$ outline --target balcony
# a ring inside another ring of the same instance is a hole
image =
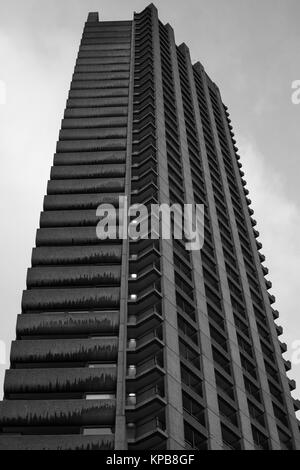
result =
[[[138,420],[141,420],[144,416],[156,414],[160,411],[162,407],[166,405],[166,401],[164,398],[164,393],[161,387],[156,385],[140,393],[139,392],[136,394],[131,392],[127,397],[126,408],[127,422],[134,422]]]
[[[107,265],[101,266],[97,265],[95,266],[77,266],[75,270],[73,266],[46,266],[29,268],[27,274],[27,288],[41,288],[69,286],[107,286],[120,285],[121,270],[120,266],[116,265],[111,266]]]
[[[266,439],[254,443],[255,447],[255,450],[268,450],[270,449],[269,444],[269,440],[268,438],[264,438]]]
[[[106,152],[95,152],[71,153],[57,154],[57,152],[54,156],[54,166],[67,165],[100,165],[104,163],[123,163],[126,159],[126,155],[125,151],[108,151]],[[121,114],[125,114],[127,120],[127,110],[125,107],[124,113],[122,112]],[[92,117],[90,119],[98,119]],[[105,119],[104,117],[100,119]]]
[[[148,135],[150,136],[146,137],[137,143],[135,143],[134,142],[132,155],[135,156],[140,155],[144,152],[149,151],[147,150],[152,149],[155,154],[157,150],[156,147],[156,140],[154,135]],[[143,107],[143,109],[147,114],[150,108],[151,111],[153,108],[153,99],[152,97],[148,98],[150,99],[144,100]],[[142,114],[142,112],[139,112],[140,119],[141,118],[146,114]]]
[[[143,423],[135,426],[128,424],[128,438],[129,450],[142,450],[146,448],[155,448],[160,445],[162,441],[168,438],[166,431],[165,423],[158,417],[155,417]]]
[[[153,183],[155,185],[158,176],[156,171],[152,169],[149,169],[140,175],[132,178],[133,188],[139,190],[144,189],[144,187],[148,185]]]
[[[140,239],[140,240],[132,242],[130,245],[130,255],[129,259],[131,266],[132,270],[135,272],[144,268],[150,262],[154,262],[158,260],[160,255],[159,248],[159,240]]]
[[[96,368],[89,368],[85,367],[38,369],[11,369],[6,371],[4,388],[5,398],[16,399],[45,399],[64,398],[62,399],[73,398],[82,398],[83,394],[87,393],[108,392],[116,390],[116,381],[117,375],[116,370],[116,366],[108,364],[104,364]]]
[[[129,290],[134,289],[132,290],[142,291],[146,289],[149,284],[153,284],[157,281],[161,274],[160,269],[160,261],[151,261],[139,270],[134,266],[130,266],[131,270],[135,276],[133,277],[129,276]]]
[[[265,276],[269,273],[269,269],[266,267],[262,265],[261,268],[262,266],[263,275]]]
[[[293,402],[294,402],[294,406],[295,412],[299,411],[300,409],[300,400],[298,399],[294,399]]]
[[[278,310],[276,310],[272,309],[272,312],[274,320],[277,320],[279,318],[279,314]]]
[[[138,143],[140,141],[144,138],[148,137],[148,135],[155,134],[156,130],[155,125],[151,122],[150,122],[146,124],[141,128],[134,130],[133,135],[133,141],[134,143]]]
[[[111,97],[85,98],[68,98],[67,103],[67,109],[78,108],[82,108],[97,107],[101,108],[119,106],[126,106],[128,103],[128,96],[113,96]],[[73,81],[78,81],[99,80],[107,78],[98,73],[75,73],[73,77]],[[104,74],[110,77],[110,79],[125,80],[128,78],[128,72],[113,72],[109,73]],[[118,74],[120,76],[114,76]]]
[[[282,335],[283,333],[283,327],[279,325],[276,324],[275,326],[276,328],[276,332],[278,337]]]
[[[98,193],[94,194],[67,195],[69,194],[61,195],[57,194],[53,195],[46,195],[44,198],[44,202],[43,207],[45,211],[58,210],[72,210],[95,209],[101,204],[112,204],[116,209],[119,205],[119,199],[120,193]]]
[[[138,315],[131,315],[129,308],[129,313],[127,327],[128,336],[134,338],[138,337],[150,329],[158,328],[162,321],[162,317],[160,304],[158,304],[148,309],[143,312],[138,313]]]
[[[104,117],[123,116],[127,117],[128,109],[126,105],[122,106],[117,106],[95,107],[90,107],[66,108],[64,114],[64,118],[85,118]],[[71,90],[80,89],[90,89],[94,84],[91,82],[78,81],[71,84]],[[107,86],[107,81],[103,81],[99,80],[97,83],[97,87],[101,88],[101,84]],[[126,81],[114,81],[114,84],[120,86],[126,83]]]
[[[122,150],[126,149],[126,138],[115,138],[113,139],[105,139],[83,140],[65,140],[57,142],[56,151],[58,153],[70,152],[91,151],[97,151],[118,150]]]
[[[146,200],[147,201],[153,199],[153,204],[157,204],[158,203],[157,199],[154,199],[154,195],[157,195],[157,189],[156,185],[150,184],[152,185],[148,185],[148,187],[140,191],[137,189],[133,189],[131,193],[131,203],[134,204],[144,204]]]
[[[17,339],[21,339],[25,337],[28,339],[39,339],[41,336],[49,338],[54,337],[56,338],[69,336],[76,337],[94,335],[117,335],[119,327],[119,311],[84,311],[82,312],[59,312],[51,313],[18,315],[17,326]]]
[[[152,330],[144,334],[136,339],[129,339],[127,347],[127,353],[128,361],[132,363],[137,363],[144,360],[147,356],[154,355],[158,354],[160,350],[164,345],[163,340],[162,333],[160,329],[155,329],[157,330]]]
[[[84,246],[74,246],[38,247],[33,249],[32,256],[32,267],[43,266],[60,265],[60,266],[73,265],[84,265],[121,264],[122,248],[121,244],[114,244],[93,245],[91,246],[86,245]]]
[[[276,299],[274,295],[268,294],[269,300],[271,305],[275,303]]]
[[[100,220],[100,216],[97,216],[95,209],[89,209],[87,210],[60,210],[56,211],[54,210],[41,212],[40,219],[40,228],[63,227],[69,227],[92,226],[96,226]],[[115,216],[112,214],[113,220],[115,220]],[[117,214],[117,219],[119,223],[118,212]]]
[[[84,365],[87,363],[93,363],[112,362],[116,360],[118,347],[118,337],[96,337],[98,338],[78,339],[57,339],[29,340],[13,341],[11,351],[11,360],[12,364],[22,364],[24,368],[28,364],[47,364],[48,367],[55,367],[55,363],[79,363]]]
[[[112,451],[114,448],[114,435],[85,436],[78,434],[71,434],[69,435],[31,435],[27,436],[23,435],[3,436],[5,435],[0,436],[0,450],[59,450],[101,450]]]
[[[294,379],[292,379],[288,378],[289,387],[291,392],[295,390],[296,388],[296,383]]]
[[[22,302],[22,313],[28,313],[42,311],[86,310],[89,309],[114,309],[119,307],[120,293],[119,287],[106,287],[102,288],[96,287],[75,287],[73,288],[51,288],[35,289],[23,291]]]
[[[147,359],[141,362],[136,365],[133,364],[128,367],[126,379],[127,381],[127,387],[128,393],[134,392],[138,388],[142,388],[147,386],[147,385],[155,383],[165,375],[162,358],[158,355]]]
[[[265,280],[266,287],[267,289],[271,289],[272,287],[272,282],[269,280]]]
[[[100,193],[107,193],[111,192],[116,193],[122,192],[124,189],[124,178],[87,178],[83,179],[76,179],[54,180],[49,180],[47,187],[47,192],[49,195],[64,194],[69,194]]]
[[[67,426],[77,426],[113,424],[115,417],[115,400],[111,399],[103,399],[101,400],[35,400],[31,401],[25,400],[7,400],[0,403],[0,426],[4,432],[8,429],[10,432],[17,427],[26,426],[32,427]]]
[[[261,242],[258,242],[256,239],[256,244],[257,250],[263,249],[262,248],[263,246]]]
[[[51,180],[57,180],[85,178],[101,178],[116,177],[120,177],[124,176],[125,172],[125,164],[121,163],[115,163],[111,162],[111,163],[99,165],[90,165],[86,164],[76,165],[65,165],[53,166],[51,169]]]
[[[139,291],[135,292],[131,291],[129,296],[128,303],[131,313],[137,315],[139,311],[147,310],[150,306],[156,304],[161,300],[162,296],[160,289],[160,282],[157,282],[150,285],[143,290],[139,292]]]
[[[286,372],[290,371],[292,367],[291,361],[284,359],[283,360]]]
[[[198,451],[204,450],[208,450],[208,445],[207,440],[203,440],[203,442],[201,443],[193,443],[186,440],[185,439],[185,443],[184,448],[189,451],[196,450],[200,450]]]

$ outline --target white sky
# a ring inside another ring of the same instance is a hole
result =
[[[277,301],[275,306],[280,312],[280,323],[284,328],[283,340],[288,344],[289,351],[286,357],[290,359],[294,341],[300,341],[300,322],[298,308],[300,250],[298,243],[300,236],[299,183],[300,105],[291,104],[292,82],[300,78],[300,0],[168,0],[157,0],[157,5],[161,21],[170,23],[174,27],[177,43],[185,42],[189,46],[193,61],[200,60],[213,80],[219,85],[224,101],[229,107],[254,208],[266,260]],[[84,23],[89,11],[99,11],[102,20],[131,19],[133,11],[140,11],[150,2],[142,0],[9,0],[0,0],[0,101],[4,83],[6,87],[7,104],[0,104],[0,151],[1,165],[0,206],[2,219],[0,235],[0,341],[6,342],[7,364],[0,366],[0,386],[8,361],[10,342],[15,336],[16,315],[20,312],[21,296],[25,283],[38,222],[70,82]],[[289,375],[299,381],[299,391],[295,394],[300,397],[300,353]]]

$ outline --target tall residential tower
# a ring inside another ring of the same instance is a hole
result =
[[[296,416],[297,404],[290,395],[296,385],[285,375],[291,366],[282,356],[287,347],[277,339],[283,330],[274,321],[279,313],[272,308],[275,298],[268,292],[272,283],[264,278],[267,273],[256,226],[227,108],[222,101],[218,87],[212,82],[199,62],[193,65],[186,44],[176,45],[172,28],[159,22],[156,8],[151,5],[128,21],[100,22],[97,13],[90,13],[84,28],[45,199],[22,302],[22,312],[17,319],[17,336],[11,347],[11,367],[5,374],[4,399],[0,404],[0,449],[200,449],[300,449],[300,435]],[[183,239],[99,239],[96,233],[97,207],[104,202],[118,208],[120,196],[127,196],[129,204],[203,204],[205,208],[205,242],[201,250],[187,251]]]

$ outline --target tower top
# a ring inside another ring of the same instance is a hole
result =
[[[89,12],[87,19],[87,22],[98,22],[99,20],[99,13],[97,12]]]

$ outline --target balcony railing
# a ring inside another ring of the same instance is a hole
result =
[[[156,396],[162,397],[163,399],[164,394],[162,388],[156,385],[156,386],[150,388],[136,395],[132,394],[127,397],[127,405],[131,406],[135,406],[140,404]]]
[[[138,438],[142,436],[147,433],[154,432],[157,430],[165,431],[165,425],[162,420],[161,420],[157,417],[154,418],[136,427],[136,438]]]
[[[161,318],[161,310],[159,304],[157,304],[152,307],[147,309],[143,311],[137,315],[129,315],[128,320],[128,326],[134,326],[142,322],[151,316],[155,314],[160,316]]]
[[[153,330],[144,334],[137,339],[136,346],[138,348],[144,345],[153,339],[158,339],[161,341],[163,340],[163,336],[161,331],[160,329],[157,329]]]
[[[149,368],[159,366],[157,367],[163,368],[163,360],[160,358],[156,356],[151,359],[143,362],[139,364],[139,365],[137,368],[137,375],[138,375],[149,369]]]
[[[137,302],[142,298],[146,296],[154,291],[160,292],[160,282],[158,281],[153,283],[152,283],[144,289],[138,293],[137,297],[135,298],[129,299],[132,301]]]

